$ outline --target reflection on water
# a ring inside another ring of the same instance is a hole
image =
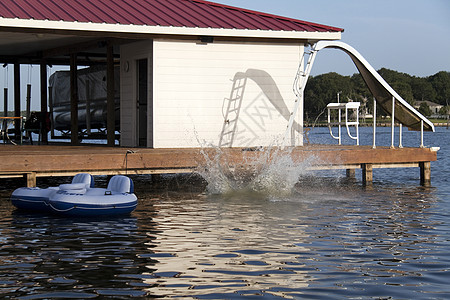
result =
[[[230,171],[226,180],[234,185],[224,193],[207,193],[208,183],[194,175],[158,177],[133,176],[139,200],[138,208],[129,216],[101,219],[78,219],[21,213],[11,206],[9,197],[17,182],[0,180],[0,298],[5,299],[130,299],[159,297],[164,298],[231,299],[249,298],[292,299],[392,298],[397,299],[449,299],[450,259],[449,198],[450,192],[446,173],[449,164],[448,145],[432,144],[442,147],[439,164],[433,166],[433,188],[418,187],[418,174],[399,170],[386,170],[375,175],[373,189],[364,189],[359,179],[347,179],[338,174],[322,173],[309,174],[298,170],[291,174],[283,174],[290,170],[303,167],[280,161],[281,170],[263,178],[277,186],[277,176],[297,177],[287,193],[279,193],[276,188],[263,190],[254,187],[247,181],[240,187],[232,182],[242,180]],[[57,185],[67,179],[39,179],[43,186]],[[448,133],[438,132],[438,141],[448,141]],[[107,177],[95,177],[99,185],[106,185]],[[270,167],[264,166],[262,174],[269,174]]]
[[[147,176],[135,177],[137,191],[141,195],[138,209],[128,217],[96,220],[90,219],[67,219],[51,216],[26,214],[15,211],[4,198],[0,205],[0,296],[6,299],[93,298],[188,297],[204,299],[257,298],[310,298],[377,297],[410,298],[449,297],[450,293],[447,283],[450,276],[449,267],[448,211],[436,211],[439,201],[432,190],[418,187],[382,188],[369,191],[342,178],[303,177],[290,198],[274,199],[262,199],[260,193],[250,191],[229,193],[225,196],[204,194],[205,182],[195,177],[160,178],[149,185]]]
[[[1,265],[0,294],[4,298],[35,299],[42,299],[55,297],[74,298],[91,298],[100,295],[114,295],[116,290],[121,295],[139,296],[145,293],[133,288],[135,284],[139,286],[141,281],[123,279],[120,275],[129,274],[138,274],[144,272],[152,263],[148,260],[137,258],[137,251],[145,241],[147,234],[150,230],[141,231],[138,226],[136,217],[126,217],[119,220],[115,219],[93,220],[71,219],[65,219],[41,215],[35,215],[13,212],[10,216],[2,218],[1,227],[2,243],[0,247],[0,261]]]
[[[340,298],[344,296],[379,295],[380,297],[392,295],[409,298],[424,290],[423,283],[424,277],[439,285],[448,280],[447,264],[435,263],[435,255],[449,257],[445,252],[445,240],[439,247],[432,233],[440,222],[431,222],[424,214],[430,207],[428,191],[384,191],[385,200],[379,199],[378,192],[365,192],[360,189],[329,187],[325,201],[321,198],[324,187],[318,188],[308,188],[305,197],[299,193],[294,198],[281,201],[262,201],[249,195],[224,198],[208,197],[200,201],[177,199],[165,200],[154,221],[162,226],[162,234],[157,237],[155,251],[159,261],[155,278],[149,278],[146,282],[156,285],[152,289],[156,295],[190,295],[194,297],[221,299],[245,296],[302,297],[323,296]],[[299,191],[305,191],[304,187],[299,186]],[[411,200],[411,195],[420,197]]]

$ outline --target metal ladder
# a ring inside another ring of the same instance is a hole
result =
[[[315,47],[312,47],[311,51],[303,53],[297,73],[294,81],[293,88],[294,93],[296,97],[295,100],[295,104],[293,109],[290,114],[289,121],[285,132],[283,141],[283,145],[286,145],[287,140],[292,129],[298,110],[300,103],[303,102],[304,92],[311,70],[313,64],[318,50],[315,50]],[[308,59],[305,67],[305,59],[308,54]]]
[[[245,73],[240,72],[235,75],[233,82],[233,86],[230,94],[230,98],[224,100],[222,111],[225,104],[226,100],[228,100],[227,109],[224,115],[224,121],[219,142],[219,147],[232,147],[234,139],[236,133],[237,125],[242,104],[243,97],[247,81],[247,77]]]

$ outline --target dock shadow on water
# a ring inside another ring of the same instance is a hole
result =
[[[205,162],[195,171],[207,181],[207,192],[212,195],[220,195],[225,197],[242,196],[252,196],[271,200],[289,198],[295,191],[295,186],[298,182],[300,177],[310,174],[308,169],[314,161],[313,157],[297,162],[291,156],[292,148],[282,149],[278,147],[259,147],[255,148],[242,149],[242,155],[243,161],[239,165],[231,161],[226,149],[216,148],[212,151],[201,150]]]

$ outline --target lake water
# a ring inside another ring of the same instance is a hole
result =
[[[419,186],[419,169],[399,169],[375,170],[373,188],[363,188],[359,171],[354,179],[345,179],[343,171],[311,173],[297,170],[301,178],[290,193],[278,193],[276,188],[266,189],[242,188],[222,194],[208,194],[206,182],[196,176],[177,176],[165,177],[135,176],[136,192],[139,198],[139,207],[130,216],[101,219],[71,219],[19,212],[12,207],[8,196],[21,183],[13,180],[0,180],[0,298],[5,299],[104,299],[173,298],[224,299],[335,299],[349,298],[370,299],[450,299],[450,188],[448,174],[450,159],[450,130],[438,127],[436,133],[425,133],[425,145],[441,147],[437,162],[432,162],[432,187],[426,188]],[[331,142],[325,128],[315,128],[310,135],[311,140]],[[419,145],[418,133],[405,131],[404,144]],[[391,143],[389,129],[379,128],[379,145]],[[70,179],[38,179],[40,186],[57,185]],[[362,144],[371,144],[371,128],[362,128]],[[280,161],[281,172],[269,173],[275,176],[289,172]],[[106,177],[95,177],[99,186],[106,185]]]

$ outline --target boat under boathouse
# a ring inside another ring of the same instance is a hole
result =
[[[434,130],[433,125],[398,95],[373,69],[354,48],[339,42],[343,29],[199,0],[141,0],[137,1],[115,0],[106,2],[94,0],[25,1],[23,6],[12,0],[5,0],[0,3],[0,63],[14,65],[14,117],[3,116],[14,123],[14,138],[22,137],[20,81],[20,64],[40,64],[40,114],[54,120],[52,92],[48,92],[47,66],[65,65],[69,68],[69,91],[67,95],[67,124],[71,146],[52,146],[41,151],[33,147],[18,146],[17,156],[9,147],[0,147],[0,155],[9,159],[0,161],[0,177],[26,176],[29,185],[35,185],[36,177],[71,175],[79,170],[96,174],[146,173],[153,174],[193,171],[202,160],[196,158],[200,147],[217,147],[230,149],[237,165],[244,163],[235,152],[272,146],[301,148],[292,152],[302,156],[324,150],[323,146],[310,148],[310,152],[304,152],[303,92],[318,52],[324,48],[337,48],[347,53],[354,62],[374,96],[375,102],[391,115],[393,121],[415,130]],[[365,182],[371,181],[371,167],[420,167],[422,182],[429,182],[430,161],[436,160],[436,151],[419,147],[407,154],[403,148],[376,149],[375,138],[373,147],[364,148],[365,153],[352,160],[350,155],[330,154],[326,164],[322,163],[318,168],[363,169]],[[80,136],[88,135],[86,125],[98,115],[86,96],[91,90],[80,83],[80,68],[93,68],[104,67],[104,106],[99,108],[108,147],[80,147]],[[39,130],[41,142],[46,143],[49,138],[42,120]],[[5,91],[5,113],[8,107],[7,96]],[[6,128],[4,142],[11,131]],[[341,120],[337,126],[346,126]]]

